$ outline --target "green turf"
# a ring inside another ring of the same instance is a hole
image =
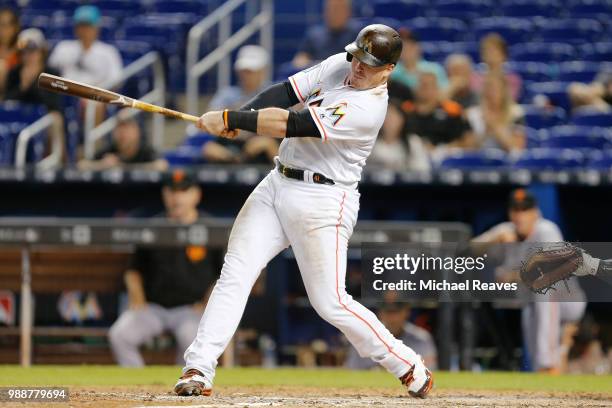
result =
[[[111,366],[41,366],[25,369],[15,366],[0,366],[0,386],[22,385],[57,386],[106,386],[155,385],[172,386],[180,372],[180,367],[157,366],[140,369],[127,369]],[[267,385],[285,385],[319,387],[357,388],[362,387],[398,387],[398,381],[383,371],[353,371],[334,369],[316,369],[311,370],[286,368],[269,370],[256,368],[237,368],[235,369],[219,369],[216,379],[216,385],[248,386]],[[438,372],[435,375],[437,389],[517,390],[612,393],[612,376],[571,375],[565,376],[550,376],[534,374],[493,372],[479,373],[462,373]]]

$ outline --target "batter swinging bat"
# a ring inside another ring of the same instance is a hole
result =
[[[99,102],[131,108],[139,109],[148,112],[159,113],[172,118],[180,119],[192,122],[197,122],[199,118],[196,116],[173,110],[127,97],[123,95],[90,85],[45,73],[40,73],[38,80],[38,84],[39,88],[54,92],[88,99]]]

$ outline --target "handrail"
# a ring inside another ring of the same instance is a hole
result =
[[[156,51],[151,51],[130,64],[122,70],[121,76],[112,81],[107,81],[100,86],[106,89],[112,89],[138,73],[150,67],[153,67],[153,90],[138,99],[150,103],[165,104],[166,88],[165,75],[162,61],[159,55]],[[117,114],[111,116],[101,123],[95,126],[96,102],[87,101],[85,115],[85,139],[84,148],[85,158],[89,159],[93,159],[95,152],[95,146],[97,141],[110,132],[115,126],[117,122]],[[163,144],[164,120],[164,115],[152,115],[152,145],[156,150],[160,150]],[[140,111],[130,112],[131,117],[141,112]]]
[[[261,11],[239,30],[231,36],[231,13],[239,7],[250,0],[229,0],[190,29],[188,39],[186,65],[186,82],[187,112],[198,115],[199,111],[198,102],[199,78],[217,64],[217,88],[219,89],[229,85],[231,77],[230,53],[245,42],[252,35],[259,31],[259,42],[272,56],[273,40],[273,0],[260,0]],[[204,58],[199,59],[200,43],[205,34],[212,29],[215,25],[219,25],[219,46]],[[270,68],[268,73],[268,79],[272,78]]]
[[[30,140],[39,133],[51,127],[55,119],[55,113],[48,113],[37,120],[23,129],[22,129],[17,138],[15,158],[15,167],[22,170],[26,164],[27,147]],[[58,165],[61,159],[63,146],[62,147],[63,140],[57,135],[53,135],[50,155],[37,164],[40,166],[43,161],[49,166],[53,166]]]

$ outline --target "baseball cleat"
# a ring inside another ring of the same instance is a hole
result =
[[[212,383],[199,371],[195,369],[189,369],[179,379],[174,388],[175,393],[180,396],[210,396],[212,393]]]
[[[413,366],[409,371],[400,378],[401,383],[408,388],[409,395],[416,398],[425,398],[433,387],[433,382],[434,384],[432,373],[422,364],[418,364]]]

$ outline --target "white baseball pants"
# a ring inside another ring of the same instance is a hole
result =
[[[261,271],[273,257],[290,245],[295,255],[310,302],[319,315],[342,332],[357,350],[360,356],[369,357],[397,377],[404,375],[420,357],[411,349],[395,338],[371,312],[346,293],[345,284],[347,244],[356,222],[359,204],[359,192],[337,186],[315,184],[287,178],[274,169],[252,192],[237,217],[232,229],[221,275],[214,288],[199,326],[196,338],[185,352],[186,370],[193,368],[201,372],[212,382],[217,362],[237,328],[253,285]]]

